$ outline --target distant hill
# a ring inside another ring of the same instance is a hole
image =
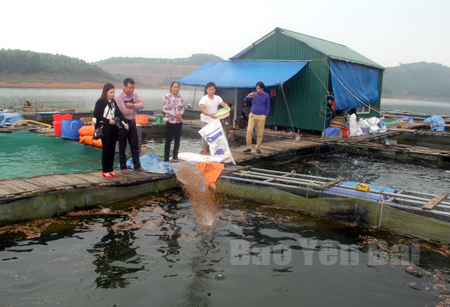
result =
[[[185,58],[177,58],[173,59],[163,58],[155,58],[133,57],[114,57],[92,63],[97,65],[102,64],[130,64],[153,63],[171,64],[184,65],[195,65],[199,66],[203,65],[206,61],[223,61],[222,58],[212,54],[204,54],[201,53],[197,54],[193,54],[189,57]]]
[[[391,97],[396,98],[429,100],[442,101],[450,101],[450,96],[447,92],[450,86],[450,67],[435,63],[419,62],[418,63],[402,64],[396,67],[387,67],[383,79],[383,97]]]
[[[91,64],[79,59],[57,54],[41,53],[31,51],[13,50],[0,49],[0,81],[15,83],[26,82],[37,82],[50,83],[54,82],[73,83],[78,83],[83,81],[102,82],[113,82],[118,81],[114,76],[95,65]]]
[[[221,61],[224,59],[212,54],[193,54],[189,57],[171,59],[157,58],[129,57],[115,57],[93,63],[109,72],[117,78],[122,79],[129,77],[133,78],[138,84],[157,87],[165,86],[169,86],[172,81],[180,79],[191,73],[208,61]]]

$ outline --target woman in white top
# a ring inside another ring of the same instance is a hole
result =
[[[202,127],[204,127],[215,119],[214,113],[218,110],[219,104],[223,107],[228,107],[228,105],[224,102],[220,96],[215,95],[216,87],[215,83],[209,82],[206,86],[206,91],[207,95],[204,96],[200,99],[199,104],[202,113],[201,116]],[[206,155],[208,148],[208,143],[203,137],[202,142],[202,146],[203,154]]]

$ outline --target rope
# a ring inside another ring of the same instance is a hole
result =
[[[310,181],[307,186],[307,188],[314,188],[315,183],[315,179],[314,181]],[[309,197],[309,190],[307,190],[306,197],[307,200]]]
[[[315,180],[313,181],[308,182],[307,188],[314,188],[314,186],[316,182]]]
[[[313,72],[316,76],[319,81],[320,81],[322,85],[325,89],[328,93],[328,90],[324,83],[322,81],[319,77],[318,75],[314,70],[311,65],[308,65],[308,67],[310,67]],[[325,59],[323,59],[325,62],[326,63]],[[327,65],[328,67],[328,64]]]
[[[193,101],[192,103],[192,107],[194,110],[195,102],[196,92],[197,86],[195,86],[194,95]],[[189,117],[191,128],[192,126],[192,118],[191,120],[192,115],[190,115]]]
[[[383,209],[385,200],[383,200],[382,203],[380,217],[378,229],[378,231],[380,231],[382,218]]]
[[[293,177],[297,176],[296,175],[296,171],[295,170],[291,170],[290,175]]]
[[[284,91],[283,87],[283,83],[281,81],[280,83],[280,87],[282,91],[285,102],[289,117],[290,121],[291,121],[292,131],[295,132],[295,129],[294,128],[292,119],[290,113],[287,102]]]

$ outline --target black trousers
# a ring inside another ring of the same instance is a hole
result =
[[[175,123],[177,124],[166,122],[166,141],[164,151],[164,161],[167,162],[169,161],[170,149],[172,140],[175,139],[174,142],[173,159],[178,159],[178,155],[180,144],[181,135],[182,129],[182,123]]]
[[[103,125],[103,130],[104,136],[101,138],[102,142],[102,169],[104,173],[112,172],[113,170],[114,159],[116,143],[118,138],[118,129],[115,125],[111,125],[107,123]]]
[[[127,145],[127,141],[130,145],[130,147],[134,169],[137,169],[141,167],[139,156],[139,142],[137,130],[136,123],[133,119],[132,121],[127,120],[126,122],[129,127],[129,131],[124,128],[119,130],[119,153],[120,169],[127,169],[126,162],[126,157],[125,153]]]

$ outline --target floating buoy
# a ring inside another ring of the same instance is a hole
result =
[[[366,192],[370,192],[370,187],[368,185],[364,184],[360,184],[362,183],[356,185],[356,190]]]

